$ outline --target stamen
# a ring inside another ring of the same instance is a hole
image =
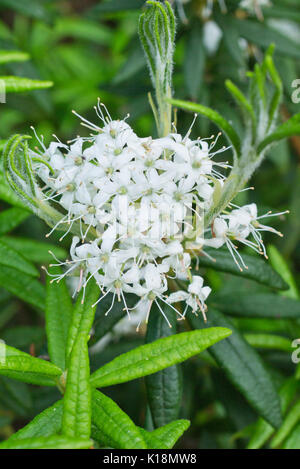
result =
[[[157,300],[155,299],[154,301],[159,309],[163,316],[167,322],[170,328],[172,328],[172,326],[169,321],[166,315],[160,306]]]

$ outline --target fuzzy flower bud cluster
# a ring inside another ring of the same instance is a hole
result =
[[[79,229],[80,236],[73,236],[69,261],[62,263],[64,270],[62,275],[54,276],[53,282],[69,275],[76,278],[75,294],[86,287],[92,277],[99,286],[99,302],[110,292],[113,299],[107,315],[117,300],[122,301],[129,318],[130,311],[126,303],[126,293],[137,295],[137,302],[133,310],[138,311],[146,321],[154,302],[165,317],[163,303],[167,303],[183,319],[189,307],[195,313],[201,311],[205,319],[205,302],[210,292],[199,275],[191,275],[192,255],[205,255],[205,246],[216,248],[226,245],[240,268],[246,267],[234,244],[234,240],[246,245],[261,253],[265,253],[260,231],[276,231],[261,224],[254,204],[242,208],[234,207],[219,215],[210,228],[204,229],[204,212],[213,205],[214,192],[223,186],[226,176],[221,172],[228,167],[227,163],[214,162],[212,157],[225,149],[214,151],[217,139],[191,140],[189,131],[184,137],[175,132],[163,138],[139,138],[125,120],[112,120],[105,107],[99,102],[95,109],[102,125],[95,125],[80,116],[83,124],[94,132],[90,137],[78,137],[68,145],[53,141],[47,149],[43,142],[41,151],[29,151],[36,179],[42,180],[44,200],[57,206],[61,214],[61,218],[51,231],[58,229],[65,231],[62,238],[76,225]],[[174,292],[167,296],[168,282],[180,279],[181,283],[186,285],[186,290]],[[186,304],[182,313],[173,304],[182,301]]]

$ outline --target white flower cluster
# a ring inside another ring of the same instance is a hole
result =
[[[64,273],[52,279],[58,281],[66,275],[77,276],[77,282],[74,294],[84,288],[93,277],[102,293],[97,303],[109,293],[113,295],[112,304],[106,314],[112,309],[116,298],[123,303],[129,317],[130,313],[126,303],[126,293],[133,293],[139,298],[134,309],[147,319],[154,302],[166,318],[161,302],[166,303],[183,319],[189,306],[193,312],[202,311],[204,318],[206,309],[205,301],[211,288],[203,286],[203,277],[190,275],[191,255],[206,245],[217,249],[225,243],[236,261],[245,266],[232,241],[237,240],[265,254],[260,232],[262,230],[276,231],[260,224],[254,204],[224,213],[214,220],[210,239],[206,239],[203,224],[203,212],[212,206],[215,186],[222,187],[225,177],[217,169],[229,167],[227,163],[217,163],[212,160],[213,155],[225,150],[213,151],[216,140],[190,140],[190,129],[185,138],[175,132],[164,138],[139,138],[125,120],[112,120],[104,106],[99,101],[95,111],[102,122],[100,127],[81,117],[83,125],[93,130],[93,135],[86,138],[78,137],[68,145],[53,141],[47,149],[41,140],[42,152],[31,151],[33,169],[44,185],[45,200],[59,205],[63,215],[50,233],[57,228],[65,229],[63,237],[72,230],[74,223],[79,226],[80,238],[74,235],[70,252],[71,259],[64,263]],[[188,282],[187,291],[180,291],[167,296],[168,280],[176,278]],[[187,303],[183,313],[174,308],[171,304],[180,301]],[[252,233],[255,241],[246,241]]]
[[[264,7],[269,7],[272,5],[270,1],[271,0],[241,0],[240,5],[239,3],[240,8],[242,8],[249,11],[251,13],[253,13],[257,14],[263,6]]]
[[[262,238],[261,232],[268,231],[283,237],[283,234],[271,227],[262,224],[260,220],[269,217],[282,215],[289,212],[287,211],[273,214],[269,212],[258,217],[257,210],[257,206],[253,203],[242,207],[238,207],[231,203],[231,207],[235,207],[231,212],[222,214],[214,220],[211,229],[212,238],[203,239],[203,245],[215,248],[219,248],[226,245],[234,260],[240,270],[247,269],[242,257],[233,241],[237,241],[249,247],[258,253],[263,255],[267,258],[266,250]],[[253,240],[248,240],[251,235]]]

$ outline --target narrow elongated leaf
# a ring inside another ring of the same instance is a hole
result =
[[[107,334],[126,314],[123,303],[115,301],[115,302],[111,310],[110,308],[113,300],[113,294],[108,294],[99,304],[97,308],[94,325],[93,324],[94,334],[94,339],[99,340]],[[137,303],[138,299],[136,295],[130,294],[126,294],[126,301],[128,308],[132,308]],[[109,308],[110,310],[109,314],[106,317],[106,313]]]
[[[204,45],[202,40],[203,32],[198,23],[197,22],[189,34],[188,39],[186,50],[184,65],[184,75],[186,88],[189,94],[190,98],[197,100],[201,87],[203,79],[205,68],[205,59],[206,53]]]
[[[2,307],[4,303],[5,304],[11,299],[11,295],[5,290],[1,288],[0,289],[0,304]]]
[[[29,438],[46,437],[60,432],[62,423],[63,404],[63,400],[60,400],[39,414],[27,425],[20,430],[13,434],[9,439],[10,442],[27,439]]]
[[[146,449],[147,446],[139,430],[128,416],[128,415],[121,410],[115,402],[108,397],[98,391],[93,390],[92,395],[92,414],[93,424],[98,428],[105,439],[105,444],[110,445],[114,448],[127,449]]]
[[[241,144],[240,139],[237,133],[233,127],[229,123],[226,119],[221,116],[218,112],[211,109],[203,105],[181,100],[171,99],[167,101],[169,101],[172,105],[186,110],[203,115],[208,118],[218,126],[225,134],[235,150],[237,156],[241,155],[240,154],[241,148]]]
[[[12,422],[12,421],[11,417],[7,416],[0,416],[0,429],[1,429],[6,426],[10,425]]]
[[[46,315],[46,329],[48,341],[48,350],[51,361],[62,369],[65,370],[66,351],[66,347],[69,327],[72,315],[72,303],[64,278],[59,283],[51,282],[51,278],[49,275],[47,278]],[[61,273],[61,269],[57,268],[51,268],[51,274],[57,274]]]
[[[21,200],[16,194],[13,189],[9,186],[4,177],[4,175],[0,170],[0,199],[14,206],[27,211],[28,213],[28,207],[27,207],[23,204]],[[0,151],[2,151],[7,141],[1,141],[0,146]]]
[[[300,319],[300,301],[285,297],[269,293],[257,293],[254,295],[239,295],[233,296],[228,294],[224,295],[220,294],[215,295],[212,299],[213,306],[232,316],[253,318],[296,319]]]
[[[226,272],[236,276],[247,278],[279,290],[283,290],[288,288],[288,286],[276,271],[266,262],[260,258],[254,256],[243,254],[244,261],[248,268],[241,271],[238,269],[231,256],[226,250],[219,250],[207,249],[206,252],[216,261],[214,262],[205,256],[198,256],[199,266],[208,267],[222,272]]]
[[[40,309],[44,309],[45,301],[45,289],[43,285],[36,279],[31,276],[24,274],[20,275],[20,273],[14,269],[10,267],[6,266],[1,266],[0,271],[0,286],[24,301]]]
[[[57,435],[53,435],[53,436],[34,438],[25,439],[13,441],[7,440],[6,442],[0,443],[0,450],[7,449],[13,450],[20,449],[87,449],[91,448],[93,444],[92,440],[84,439],[79,439],[73,438]]]
[[[212,345],[228,337],[231,333],[230,329],[219,327],[200,331],[185,332],[169,337],[160,339],[150,344],[146,344],[119,356],[99,369],[91,375],[91,385],[97,387],[102,387],[125,382],[141,377],[146,376],[183,361],[201,352]]]
[[[255,138],[256,127],[257,123],[256,122],[256,118],[254,110],[250,102],[249,102],[247,98],[235,84],[230,80],[226,80],[225,85],[228,90],[236,101],[243,113],[245,119],[245,123],[247,126],[250,119],[250,122],[251,120],[253,137]]]
[[[46,10],[44,5],[37,0],[32,0],[24,2],[23,0],[0,0],[0,5],[3,7],[9,8],[26,16],[28,16],[49,21],[49,9]]]
[[[27,260],[15,250],[6,244],[0,238],[0,268],[1,270],[1,265],[8,266],[21,272],[27,274],[31,276],[38,277],[39,273],[35,267]]]
[[[276,448],[280,446],[289,435],[300,420],[300,402],[297,402],[291,409],[288,413],[284,419],[282,424],[280,428],[276,433],[273,438],[271,444],[271,448]]]
[[[250,440],[247,446],[247,449],[258,449],[262,447],[270,438],[274,432],[274,428],[267,422],[263,419],[259,418],[255,426]],[[283,415],[285,414],[290,404],[294,397],[296,392],[299,385],[295,379],[296,378],[291,378],[283,385],[279,392],[281,407]]]
[[[17,312],[18,310],[18,305],[14,303],[10,303],[6,305],[4,305],[0,304],[0,329],[2,329],[13,317]]]
[[[63,371],[53,364],[41,359],[33,357],[26,353],[20,351],[1,342],[0,347],[0,374],[20,381],[33,384],[54,386]]]
[[[267,146],[275,142],[277,142],[295,135],[300,135],[300,113],[295,115],[283,124],[279,126],[276,130],[262,141],[258,147],[258,152],[262,152]]]
[[[137,9],[141,8],[144,4],[144,0],[109,0],[111,1],[99,4],[98,4],[94,7],[88,12],[88,15],[92,17],[98,16],[99,14],[106,13],[121,11],[124,11],[133,9]]]
[[[290,353],[293,351],[290,340],[284,337],[272,334],[244,334],[245,340],[253,347],[264,349],[278,350]]]
[[[128,53],[128,56],[126,61],[120,69],[113,79],[113,85],[119,85],[124,82],[137,75],[145,66],[146,62],[144,54],[142,49],[140,48],[138,43],[134,43],[132,46],[132,51]]]
[[[146,377],[146,385],[148,401],[152,418],[155,428],[159,427],[168,423],[177,418],[181,403],[182,395],[182,388],[181,375],[179,365],[174,365],[161,371]],[[172,332],[176,332],[176,320],[175,313],[171,309],[165,308],[165,313],[172,325],[171,329],[165,319],[157,308],[153,306],[151,312],[147,328],[147,334],[146,339],[147,343],[151,343],[159,338],[171,336]]]
[[[0,380],[0,397],[1,407],[7,410],[11,410],[17,414],[26,418],[31,414],[32,410],[32,403],[33,405],[31,394],[29,390],[29,386],[25,383],[17,382],[1,375]]]
[[[29,59],[29,55],[26,53],[20,51],[6,50],[0,50],[0,64],[3,64],[11,62],[18,62],[25,61]]]
[[[269,260],[272,266],[281,276],[288,285],[289,285],[289,289],[281,293],[282,295],[296,300],[300,298],[297,286],[293,275],[286,261],[276,247],[270,244],[267,249],[268,257],[269,255]]]
[[[111,43],[112,39],[112,34],[110,29],[103,24],[98,23],[82,18],[77,18],[67,17],[63,16],[57,20],[56,24],[55,31],[58,36],[64,37],[68,36],[82,39],[90,41],[94,41],[101,45],[105,44],[106,45]]]
[[[208,322],[206,326],[200,318],[190,314],[189,321],[194,328],[200,328],[211,326],[220,326],[232,329],[232,336],[226,340],[212,347],[209,351],[217,362],[223,369],[227,377],[244,396],[253,408],[274,427],[279,427],[281,423],[281,411],[279,397],[276,391],[273,383],[261,359],[257,353],[245,340],[229,320],[219,312],[209,307]]]
[[[22,254],[25,259],[38,263],[48,263],[53,261],[53,257],[49,251],[50,251],[59,259],[64,259],[68,256],[66,250],[60,247],[53,244],[43,242],[22,237],[13,236],[4,236],[0,238],[3,242]]]
[[[259,45],[264,48],[268,48],[272,42],[274,43],[277,51],[291,56],[291,57],[300,58],[300,54],[299,49],[297,42],[290,39],[285,35],[282,34],[274,29],[268,27],[265,23],[263,24],[257,21],[245,20],[239,20],[232,17],[232,24],[238,29],[239,35],[247,40]]]
[[[300,424],[299,422],[283,444],[282,449],[296,449],[298,450],[300,446]]]
[[[91,431],[91,392],[89,382],[90,371],[89,370],[89,361],[87,341],[87,335],[81,332],[77,337],[72,350],[67,376],[66,389],[64,397],[64,403],[62,423],[62,433],[66,436],[89,439]]]
[[[180,420],[176,420],[151,432],[151,435],[163,442],[165,448],[171,449],[175,445],[177,441],[190,426],[190,421],[182,419]]]
[[[6,234],[8,232],[12,230],[22,223],[22,222],[26,220],[30,214],[28,211],[20,209],[21,208],[10,208],[0,213],[0,235]]]
[[[88,335],[91,329],[93,323],[95,312],[95,308],[94,304],[97,300],[100,294],[99,288],[94,280],[95,279],[91,279],[88,284],[86,288],[84,300],[83,298],[84,292],[82,291],[79,295],[75,306],[73,310],[68,336],[67,346],[66,350],[67,358],[69,357],[72,350],[72,348],[77,336],[82,333],[83,334]]]
[[[45,332],[44,327],[36,326],[16,326],[5,329],[0,337],[8,344],[14,347],[25,351],[29,348],[31,344],[38,346],[43,344],[45,339]]]
[[[246,68],[245,60],[245,56],[239,40],[240,36],[236,28],[231,24],[230,20],[229,15],[222,16],[224,15],[218,15],[218,23],[221,27],[223,33],[224,43],[228,51],[232,58],[236,63],[242,70]]]
[[[167,449],[167,448],[162,440],[160,440],[153,435],[153,433],[145,430],[146,429],[140,428],[139,429],[139,430],[146,444],[148,449]]]
[[[32,79],[13,76],[1,76],[0,79],[3,84],[4,84],[6,93],[15,93],[43,89],[49,88],[53,86],[53,82],[49,81],[35,80]]]

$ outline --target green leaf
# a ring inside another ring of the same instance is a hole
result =
[[[147,445],[143,439],[141,433],[126,413],[123,412],[113,400],[98,391],[93,390],[92,395],[92,416],[93,424],[98,428],[105,439],[105,444],[114,448],[127,449],[146,449]]]
[[[59,259],[65,259],[67,256],[67,251],[64,249],[53,244],[43,242],[27,238],[13,236],[9,236],[4,236],[0,239],[8,245],[21,253],[24,258],[32,262],[39,263],[48,263],[53,261],[53,257],[49,251],[50,251]]]
[[[109,45],[112,40],[112,34],[110,29],[103,24],[98,23],[82,18],[74,18],[65,16],[58,19],[55,26],[55,32],[58,37],[68,37],[68,36],[95,42],[101,45]]]
[[[152,418],[155,428],[167,424],[178,417],[180,407],[182,398],[182,386],[180,369],[178,365],[174,365],[163,370],[146,377],[146,382],[147,396]],[[159,338],[172,336],[172,332],[176,332],[176,317],[174,312],[170,308],[166,307],[164,311],[173,327],[171,329],[165,319],[157,308],[156,309],[153,304],[147,328],[146,342],[151,343]]]
[[[35,267],[27,260],[15,250],[7,245],[4,241],[0,239],[0,270],[2,265],[9,266],[13,269],[15,269],[23,273],[27,274],[31,276],[38,277],[39,273]]]
[[[259,418],[255,425],[253,433],[249,442],[246,449],[258,449],[262,447],[270,438],[274,432],[274,428],[267,422],[263,419]],[[294,378],[290,378],[282,387],[279,392],[281,407],[283,415],[285,414],[290,404],[294,397],[298,387],[299,386],[297,382]]]
[[[236,156],[240,156],[241,150],[241,144],[240,139],[237,133],[233,127],[229,124],[225,118],[224,118],[216,111],[203,105],[181,100],[172,99],[167,100],[174,106],[196,113],[203,115],[208,118],[218,126],[225,134],[235,150]]]
[[[197,100],[201,87],[203,80],[205,68],[206,58],[206,54],[202,39],[202,30],[199,24],[197,23],[190,32],[188,36],[185,55],[184,64],[184,75],[186,87],[190,97],[194,100]]]
[[[164,448],[171,449],[175,445],[177,441],[190,426],[190,421],[181,419],[182,420],[176,420],[151,432],[151,435],[160,440],[164,443]]]
[[[247,278],[276,289],[281,290],[287,289],[288,286],[277,272],[266,262],[260,258],[250,255],[243,254],[244,261],[248,268],[241,271],[238,269],[231,256],[227,251],[221,250],[207,249],[206,252],[217,261],[214,262],[205,256],[198,257],[199,267],[208,267],[222,272],[226,272],[236,276]]]
[[[0,170],[0,199],[18,208],[26,210],[28,213],[28,208],[24,205],[13,189],[9,186],[2,172]],[[4,149],[0,147],[0,152]],[[7,141],[4,141],[4,147]]]
[[[278,114],[278,110],[282,99],[283,89],[283,85],[280,77],[277,71],[273,61],[274,46],[273,44],[267,53],[264,60],[264,64],[266,67],[274,84],[275,88],[271,101],[269,105],[269,119],[268,130],[270,129]]]
[[[298,424],[291,433],[288,437],[284,443],[284,444],[281,449],[299,449],[300,445],[300,423],[298,423]]]
[[[281,125],[277,127],[275,131],[269,135],[259,144],[258,148],[258,152],[261,152],[266,149],[266,147],[275,142],[281,141],[282,140],[296,135],[300,135],[300,113],[298,113]]]
[[[243,112],[243,113],[245,120],[246,125],[247,125],[249,120],[251,121],[253,140],[254,142],[256,130],[256,125],[257,125],[255,113],[253,108],[251,104],[246,97],[236,85],[230,80],[226,80],[225,85],[227,86],[226,87],[238,104]]]
[[[88,15],[93,17],[103,13],[107,13],[120,11],[124,11],[134,9],[139,9],[144,5],[145,1],[143,0],[111,0],[109,1],[104,3],[98,4],[94,7],[88,12]]]
[[[18,311],[18,305],[15,303],[11,302],[8,304],[2,305],[1,303],[0,307],[1,309],[0,318],[0,329],[2,329],[15,315]]]
[[[8,232],[12,230],[22,223],[25,220],[29,217],[30,213],[27,211],[23,210],[19,208],[10,208],[0,213],[0,235],[6,234]]]
[[[53,364],[41,359],[33,357],[12,347],[8,346],[3,343],[0,343],[0,374],[16,380],[28,383],[40,385],[54,386],[63,371]]]
[[[5,427],[11,424],[12,422],[12,418],[8,416],[0,416],[0,428],[2,431],[3,427]]]
[[[167,448],[162,440],[160,440],[153,435],[153,433],[148,431],[144,429],[139,427],[139,430],[146,444],[148,449],[167,449]]]
[[[50,275],[47,278],[46,315],[46,328],[48,343],[48,350],[51,361],[62,369],[64,370],[66,366],[66,348],[68,333],[72,315],[72,303],[64,277],[59,283],[55,282],[52,282]],[[56,268],[51,268],[51,274],[60,274],[62,269]]]
[[[24,301],[40,309],[44,310],[45,300],[45,289],[43,285],[36,279],[32,277],[25,274],[20,275],[18,271],[10,267],[4,266],[0,266],[0,286],[4,288],[8,291]]]
[[[39,0],[28,0],[25,2],[22,0],[0,0],[0,6],[11,9],[22,14],[23,15],[32,17],[44,20],[49,21],[49,10],[46,10],[44,4],[43,6]]]
[[[70,326],[68,336],[66,351],[66,357],[68,358],[72,350],[73,345],[76,339],[79,334],[83,334],[88,335],[92,327],[95,313],[95,308],[94,304],[97,300],[100,294],[99,288],[94,279],[91,279],[88,284],[85,291],[85,297],[84,295],[84,291],[82,290],[77,299],[73,312]]]
[[[273,438],[271,442],[271,448],[276,448],[280,446],[292,431],[296,425],[297,425],[300,420],[300,402],[297,402],[290,410],[284,419],[282,424],[280,428],[276,433]]]
[[[245,56],[239,41],[240,36],[236,28],[231,23],[229,15],[218,15],[218,23],[223,31],[224,44],[228,50],[228,51],[232,58],[241,69],[245,69]]]
[[[29,60],[30,57],[27,53],[19,51],[7,50],[0,50],[0,64],[5,64],[11,62],[20,62]]]
[[[268,245],[267,251],[271,265],[281,276],[284,280],[289,286],[290,288],[281,293],[285,296],[296,300],[299,299],[299,294],[295,279],[287,263],[276,247],[272,245]]]
[[[64,398],[64,403],[62,423],[62,433],[70,437],[76,437],[86,439],[90,438],[91,428],[91,391],[89,381],[90,376],[87,337],[86,333],[80,333],[75,340],[71,355],[67,376],[66,387]]]
[[[11,410],[19,416],[27,418],[32,412],[33,403],[31,394],[28,385],[24,383],[15,381],[1,375],[0,380],[0,401],[2,409]]]
[[[244,396],[253,408],[274,427],[279,427],[281,423],[281,411],[279,398],[272,381],[261,359],[257,353],[245,340],[229,320],[219,312],[209,307],[207,326],[203,324],[202,319],[189,313],[189,321],[194,328],[200,328],[214,326],[220,326],[230,328],[233,332],[230,338],[212,347],[209,351],[217,362],[223,369],[227,377],[233,384]]]
[[[15,433],[9,438],[9,442],[27,439],[29,438],[46,437],[60,432],[61,428],[62,420],[63,404],[63,400],[60,400],[39,414],[27,425]]]
[[[105,315],[107,310],[109,309],[112,303],[113,299],[113,294],[109,293],[101,302],[98,306],[96,314],[95,321],[93,326],[94,332],[94,337],[97,341],[99,340],[112,330],[116,323],[126,315],[126,312],[124,312],[124,306],[122,302],[115,301],[114,305],[107,316]],[[138,296],[128,293],[130,294],[126,294],[126,301],[128,308],[134,307],[138,300]]]
[[[95,387],[103,387],[125,382],[151,374],[173,365],[184,361],[192,356],[197,354],[219,341],[228,337],[231,333],[230,329],[220,328],[213,328],[200,331],[185,332],[168,337],[160,339],[150,344],[146,344],[119,356],[99,369],[91,375],[91,384]]]
[[[30,345],[33,344],[38,346],[43,344],[45,339],[45,331],[43,327],[37,326],[14,326],[16,327],[6,328],[3,332],[1,338],[8,344],[16,348],[23,349],[29,348]]]
[[[216,294],[212,299],[213,306],[232,316],[253,318],[296,319],[300,319],[300,301],[295,300],[290,298],[269,293],[256,293],[255,295],[251,294],[241,294],[233,297],[232,294]]]
[[[146,63],[143,51],[139,46],[139,44],[134,43],[132,47],[132,51],[128,53],[127,59],[116,74],[113,79],[113,85],[117,85],[132,78],[138,74],[144,68]]]
[[[284,35],[274,29],[272,29],[264,23],[256,22],[258,21],[232,19],[232,22],[238,30],[240,36],[264,48],[268,48],[271,43],[275,44],[277,51],[282,54],[292,56],[290,57],[300,58],[300,53],[298,45],[296,41],[293,41]]]
[[[92,447],[93,443],[91,440],[85,439],[79,439],[73,438],[57,435],[52,436],[35,438],[24,439],[10,442],[9,440],[0,444],[0,450],[8,449],[12,450],[21,449],[88,449]]]
[[[42,89],[49,88],[53,86],[53,82],[49,81],[34,80],[32,79],[13,76],[1,76],[0,79],[1,82],[5,88],[6,93],[14,93],[23,92]]]
[[[270,334],[251,334],[249,333],[244,335],[245,340],[253,347],[264,349],[271,349],[278,350],[289,353],[292,353],[293,351],[290,340],[284,337],[278,335]]]

